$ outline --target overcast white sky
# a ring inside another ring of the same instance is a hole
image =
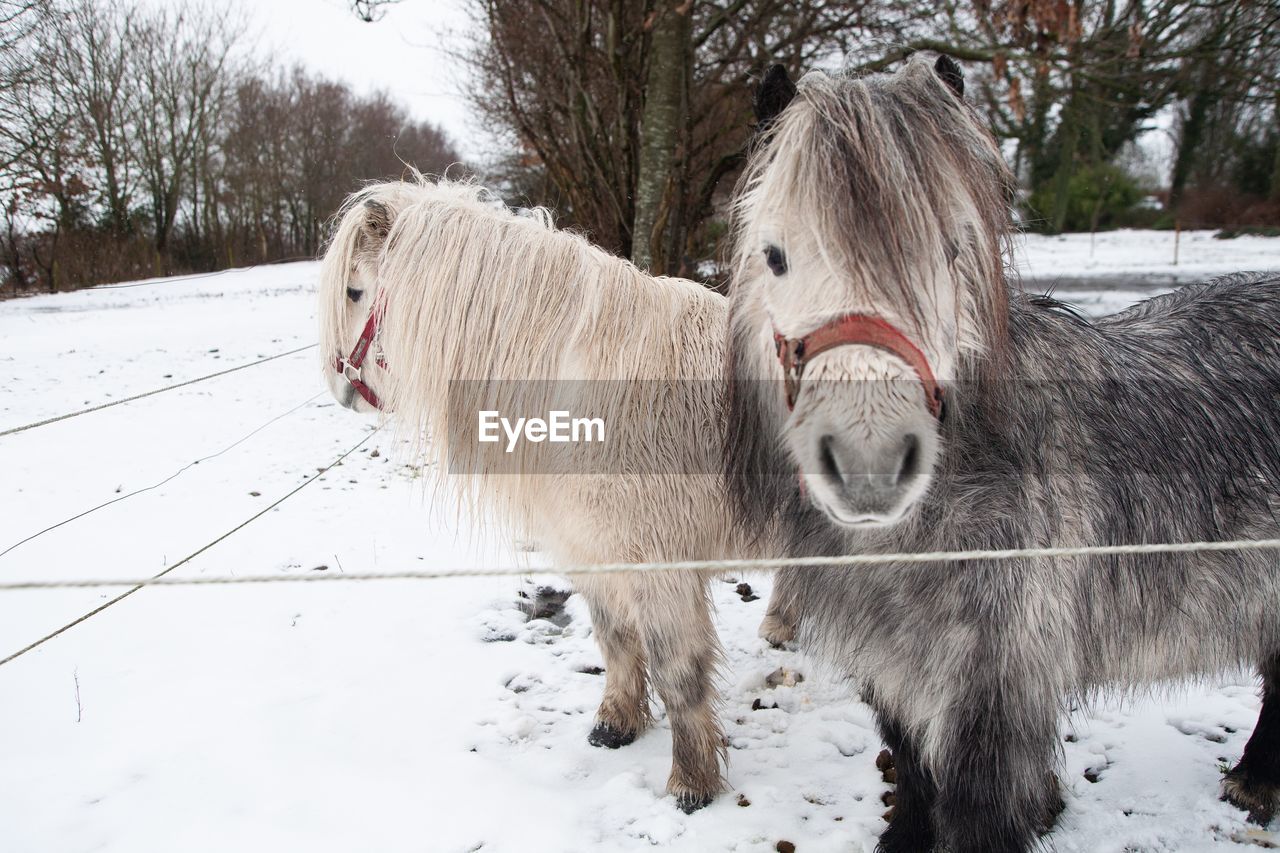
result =
[[[466,19],[462,12],[463,0],[405,0],[389,7],[385,18],[375,23],[363,23],[350,10],[348,0],[261,0],[255,1],[217,0],[215,4],[241,10],[258,45],[260,55],[284,65],[295,60],[327,76],[348,81],[360,92],[385,89],[417,118],[430,120],[446,129],[465,158],[476,159],[485,147],[478,128],[468,121],[468,110],[459,92],[463,81],[462,71],[447,53],[465,42]],[[172,5],[180,5],[183,0],[159,0]]]
[[[324,75],[347,81],[361,93],[382,88],[407,107],[415,118],[430,120],[446,129],[464,158],[474,163],[491,150],[491,141],[471,119],[461,92],[465,84],[464,70],[449,55],[468,42],[468,23],[463,10],[467,0],[404,0],[388,7],[385,17],[376,23],[363,23],[351,11],[347,0],[205,0],[216,5],[241,10],[257,43],[259,54],[285,66],[295,60]],[[1167,173],[1170,145],[1164,130],[1147,134],[1139,143],[1150,162],[1145,166],[1160,175]],[[172,7],[200,0],[149,0]],[[1167,119],[1155,123],[1167,127]]]

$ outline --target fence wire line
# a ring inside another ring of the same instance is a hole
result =
[[[132,586],[136,589],[146,586],[214,586],[295,583],[421,580],[490,577],[519,577],[538,572],[568,575],[676,571],[719,572],[932,563],[953,563],[985,560],[1052,559],[1168,553],[1280,550],[1280,539],[1261,539],[1138,544],[902,553],[878,553],[853,555],[633,563],[611,563],[541,567],[496,567],[450,568],[434,571],[398,571],[363,573],[320,573],[228,576],[219,575],[166,578],[160,576],[138,579],[81,579],[46,581],[41,580],[0,582],[0,591],[39,590]]]
[[[0,431],[0,438],[116,406],[195,384],[242,370],[317,347],[317,342],[288,351],[280,353],[210,374],[121,399],[100,404],[81,410],[57,416],[21,426]]]
[[[64,519],[32,534],[0,551],[1,558],[23,545],[52,531],[107,507],[135,496],[164,486],[198,464],[214,459],[230,451],[281,419],[299,410],[328,392],[322,391],[290,409],[272,418],[229,445],[216,452],[197,459],[185,465],[164,479],[155,483],[116,497]]]
[[[145,579],[140,583],[113,583],[108,586],[128,585],[132,588],[50,633],[0,660],[0,667],[51,640],[144,588],[153,585],[167,575],[236,533],[315,482],[365,444],[382,428],[378,427],[369,432],[358,442],[312,476],[261,510],[200,548],[153,576]]]

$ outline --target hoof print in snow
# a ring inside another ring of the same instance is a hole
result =
[[[764,710],[773,710],[779,708],[776,702],[769,705],[765,705],[760,698],[756,698],[753,702],[751,708],[753,711]]]
[[[676,804],[679,809],[686,814],[692,814],[710,804],[714,799],[713,795],[707,794],[683,793],[676,796]]]
[[[592,665],[578,668],[576,671],[581,674],[597,676],[605,674],[605,669],[602,667]]]
[[[743,794],[739,793],[737,796],[736,802],[739,807],[749,807],[751,804],[750,800]]]
[[[1095,764],[1085,769],[1083,774],[1085,779],[1090,783],[1095,784],[1100,781],[1105,771],[1112,766],[1112,762],[1103,755],[1101,763]]]
[[[527,692],[534,686],[540,683],[539,679],[535,676],[527,675],[517,675],[508,680],[504,686],[513,693],[518,694]]]
[[[1234,730],[1225,726],[1204,723],[1194,720],[1172,718],[1168,721],[1176,729],[1183,734],[1190,736],[1199,736],[1211,742],[1221,744],[1227,742],[1227,734],[1232,734]]]
[[[636,733],[624,731],[603,723],[597,723],[588,735],[588,743],[593,746],[615,749],[631,744],[636,738]]]
[[[570,617],[565,611],[565,604],[572,593],[568,590],[558,589],[548,586],[540,586],[530,591],[521,590],[518,594],[518,606],[526,615],[529,621],[537,619],[544,619],[562,628],[568,625]]]
[[[758,600],[758,596],[754,595],[752,589],[748,583],[743,582],[738,584],[735,590],[743,602],[749,602]]]

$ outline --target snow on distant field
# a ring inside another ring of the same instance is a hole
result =
[[[1280,238],[1242,236],[1230,239],[1216,239],[1214,230],[1184,231],[1178,238],[1173,231],[1118,230],[1091,234],[1067,234],[1055,236],[1024,234],[1015,239],[1015,261],[1023,277],[1043,280],[1122,276],[1159,277],[1180,283],[1229,272],[1280,270]]]
[[[1122,230],[1095,234],[1068,234],[1050,237],[1036,234],[1019,235],[1014,242],[1014,265],[1028,291],[1048,291],[1092,314],[1115,312],[1138,299],[1191,282],[1233,272],[1280,270],[1280,238],[1245,236],[1224,240],[1217,239],[1214,231],[1187,231],[1176,237],[1174,232]]]
[[[721,684],[732,788],[704,811],[686,817],[664,794],[671,740],[664,720],[629,748],[594,750],[585,741],[603,681],[585,606],[574,596],[543,618],[528,619],[520,594],[564,582],[533,574],[517,579],[145,589],[0,669],[0,850],[10,853],[77,851],[571,851],[648,849],[770,851],[784,839],[803,851],[870,850],[883,826],[885,784],[873,764],[880,745],[868,708],[800,653],[770,649],[754,635],[770,591],[767,577],[747,577],[758,599],[746,601],[732,581],[713,585],[726,658]],[[335,405],[324,391],[314,349],[220,378],[0,440],[0,551],[67,516],[177,475],[162,485],[58,528],[0,556],[0,579],[141,576],[161,571],[284,495],[368,435],[372,425]],[[0,302],[0,430],[293,349],[314,341],[314,263]],[[1068,807],[1051,839],[1061,851],[1228,850],[1248,831],[1240,813],[1216,799],[1220,766],[1238,757],[1259,710],[1252,677],[1230,673],[1215,682],[1141,700],[1115,698],[1074,716],[1062,735]],[[537,563],[471,519],[459,519],[401,458],[391,437],[379,432],[345,462],[251,525],[176,571],[185,574],[345,572]],[[0,658],[111,598],[118,590],[0,592]]]

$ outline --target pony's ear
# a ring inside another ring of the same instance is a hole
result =
[[[775,64],[770,67],[756,92],[754,110],[757,121],[757,130],[763,130],[771,124],[793,99],[796,93],[796,88],[784,66],[780,64]]]
[[[962,70],[954,60],[945,54],[940,54],[936,60],[934,68],[940,78],[954,93],[958,98],[963,98],[964,88],[964,79]]]
[[[377,243],[384,241],[388,235],[391,227],[391,214],[387,207],[379,201],[371,199],[365,201],[364,208],[365,219],[362,227],[366,238]]]

